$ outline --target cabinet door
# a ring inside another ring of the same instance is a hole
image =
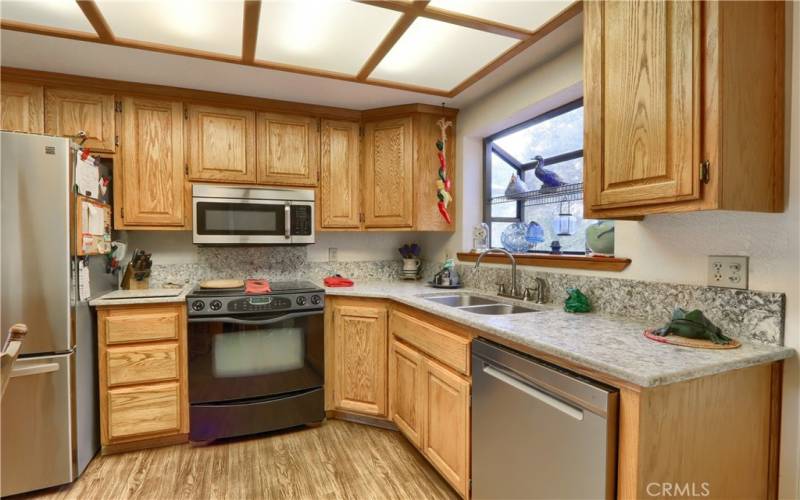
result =
[[[469,406],[470,384],[452,371],[429,359],[425,359],[424,389],[425,407],[425,417],[423,427],[423,453],[450,484],[463,496],[467,497],[469,474],[469,440],[470,418]]]
[[[59,89],[45,89],[45,134],[75,138],[81,132],[85,132],[87,139],[82,146],[101,152],[115,152],[116,136],[114,95]]]
[[[386,310],[382,308],[359,306],[337,306],[334,312],[333,324],[334,328],[335,369],[334,380],[334,406],[339,409],[377,416],[386,416],[387,334]]]
[[[422,389],[424,381],[424,373],[423,356],[417,351],[392,339],[389,356],[389,415],[391,419],[409,440],[416,446],[421,447],[424,402]]]
[[[3,82],[0,87],[1,107],[0,129],[4,130],[43,134],[44,108],[44,92],[42,86],[11,82]]]
[[[319,159],[319,129],[317,119],[311,117],[270,113],[258,113],[258,184],[278,184],[316,186],[318,181]]]
[[[411,227],[413,223],[413,198],[412,119],[409,117],[365,124],[364,139],[364,201],[365,227],[380,228]]]
[[[126,225],[170,226],[183,226],[185,213],[183,158],[183,120],[181,103],[127,97],[122,100],[122,177],[116,181],[123,184],[123,220]]]
[[[359,123],[323,120],[321,128],[321,176],[319,194],[319,211],[320,228],[359,228],[361,203],[359,163]]]
[[[664,203],[698,198],[700,194],[699,170],[700,156],[700,5],[694,2],[615,1],[611,2],[587,2],[585,14],[585,145],[585,202],[587,210]]]
[[[255,156],[255,113],[251,111],[196,105],[188,105],[187,110],[187,129],[189,176],[191,180],[206,180],[228,182],[254,183],[256,179]]]

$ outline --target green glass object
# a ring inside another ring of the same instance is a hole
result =
[[[576,313],[583,313],[591,311],[591,305],[587,296],[578,289],[576,288],[567,288],[568,297],[565,302],[564,310],[567,312]]]
[[[672,314],[671,320],[663,327],[654,331],[655,335],[664,336],[671,334],[693,339],[708,340],[716,344],[728,344],[733,340],[724,335],[719,327],[713,324],[700,310],[696,309],[688,312],[681,308],[675,308]]]

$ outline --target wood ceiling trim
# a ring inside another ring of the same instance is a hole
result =
[[[460,83],[449,92],[448,97],[454,97],[501,66],[568,21],[582,13],[583,9],[583,2],[578,0],[563,10],[557,15],[537,30],[528,38],[519,42],[475,73]]]
[[[427,5],[430,1],[423,1],[421,2],[407,3],[402,15],[396,22],[378,46],[373,52],[357,74],[356,79],[360,81],[366,81],[368,77],[404,34],[421,12]]]
[[[76,2],[83,13],[96,32],[100,40],[106,42],[113,42],[115,37],[110,27],[94,0],[76,0]]]
[[[422,17],[477,30],[518,39],[526,39],[534,32],[524,29],[490,20],[431,6],[427,6],[418,12],[418,17]],[[414,7],[410,2],[387,0],[356,0],[364,4],[404,13],[411,11]]]
[[[253,63],[255,59],[255,54],[258,35],[260,14],[262,6],[260,0],[245,0],[244,5],[243,22],[242,61],[246,63]]]
[[[163,44],[115,37],[94,0],[76,0],[80,7],[94,28],[97,34],[0,19],[0,28],[9,30],[150,51],[244,65],[267,69],[332,79],[430,95],[452,98],[492,72],[554,30],[583,11],[582,1],[578,0],[537,30],[530,32],[506,25],[428,6],[429,0],[411,2],[395,0],[356,0],[366,4],[397,11],[404,13],[357,74],[353,75],[268,61],[255,60],[255,51],[261,0],[245,0],[244,10],[242,54],[238,56],[177,47]],[[368,77],[417,17],[425,17],[470,28],[517,38],[528,36],[450,90],[439,89]]]

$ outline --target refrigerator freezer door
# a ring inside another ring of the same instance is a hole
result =
[[[26,323],[29,332],[22,347],[22,355],[64,352],[71,350],[74,343],[71,326],[70,205],[70,145],[68,139],[28,134],[1,132],[0,192],[2,237],[0,241],[2,299],[0,305],[0,331],[5,339],[9,327],[15,323]]]
[[[71,442],[72,417],[70,385],[75,353],[61,355],[24,358],[15,362],[15,372],[21,373],[11,379],[2,400],[1,421],[2,433],[1,472],[2,497],[66,483],[73,480],[73,456]]]

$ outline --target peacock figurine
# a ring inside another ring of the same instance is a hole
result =
[[[534,157],[536,164],[534,171],[535,176],[543,183],[543,187],[555,188],[564,185],[565,183],[556,172],[544,168],[544,159],[540,154]]]

